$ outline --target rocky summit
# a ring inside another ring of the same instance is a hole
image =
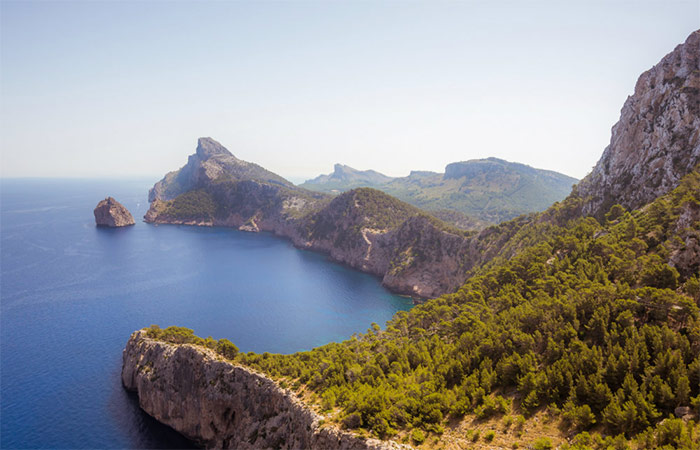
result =
[[[677,187],[680,179],[700,163],[700,30],[694,32],[656,65],[641,75],[636,84],[634,92],[626,101],[622,109],[619,122],[613,127],[610,143],[592,172],[578,186],[578,194],[585,199],[582,213],[600,218],[615,204],[619,203],[627,209],[636,209]]]
[[[126,207],[113,198],[112,197],[108,197],[99,202],[94,210],[95,221],[97,226],[112,227],[120,227],[134,225],[135,223],[133,217]]]
[[[256,164],[244,161],[237,158],[218,142],[209,137],[203,137],[198,140],[196,152],[188,158],[187,164],[180,169],[166,174],[164,178],[155,184],[149,192],[149,202],[156,200],[170,200],[185,192],[203,187],[215,182],[257,180],[276,185],[289,187],[294,186],[290,182]]]

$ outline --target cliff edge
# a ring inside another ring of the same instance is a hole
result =
[[[266,448],[295,449],[369,449],[382,450],[410,448],[391,441],[361,438],[330,426],[321,427],[321,417],[299,400],[293,392],[281,388],[276,382],[250,369],[228,362],[211,350],[190,344],[172,344],[149,338],[145,330],[139,330],[132,334],[123,353],[122,382],[126,389],[137,392],[140,406],[145,412],[189,438],[209,448],[261,449]]]

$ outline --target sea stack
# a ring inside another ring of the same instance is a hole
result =
[[[95,221],[97,226],[112,227],[120,227],[134,225],[135,222],[130,212],[120,203],[111,197],[107,197],[107,198],[99,202],[94,210]]]

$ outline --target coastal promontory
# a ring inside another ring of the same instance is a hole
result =
[[[133,225],[135,224],[133,217],[126,207],[113,198],[112,197],[108,197],[99,202],[94,210],[95,221],[97,226],[102,227],[121,227]]]
[[[262,374],[229,361],[213,350],[202,346],[171,343],[149,337],[149,329],[133,332],[123,353],[122,382],[126,389],[137,392],[141,409],[206,448],[234,448],[238,449],[287,448],[361,450],[395,450],[410,448],[393,442],[358,436],[331,426],[323,426],[322,418],[291,391],[283,388],[276,382]]]

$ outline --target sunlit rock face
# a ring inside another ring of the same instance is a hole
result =
[[[260,449],[264,448],[301,449],[385,450],[407,448],[394,442],[362,438],[330,426],[320,426],[321,417],[299,399],[296,395],[265,376],[250,369],[230,363],[211,350],[187,344],[175,345],[148,338],[144,329],[132,334],[123,353],[122,382],[126,389],[137,392],[140,406],[145,412],[194,441],[208,448]]]
[[[619,203],[628,209],[638,208],[675,188],[680,179],[700,163],[700,30],[692,33],[683,44],[678,46],[655,66],[641,75],[636,84],[634,94],[628,98],[622,109],[619,122],[613,127],[611,141],[594,169],[578,186],[578,195],[587,199],[583,207],[583,214],[602,217],[612,205]]]
[[[93,212],[97,226],[110,227],[121,227],[135,224],[133,217],[129,211],[120,203],[111,197],[107,197],[107,198],[99,202]]]

